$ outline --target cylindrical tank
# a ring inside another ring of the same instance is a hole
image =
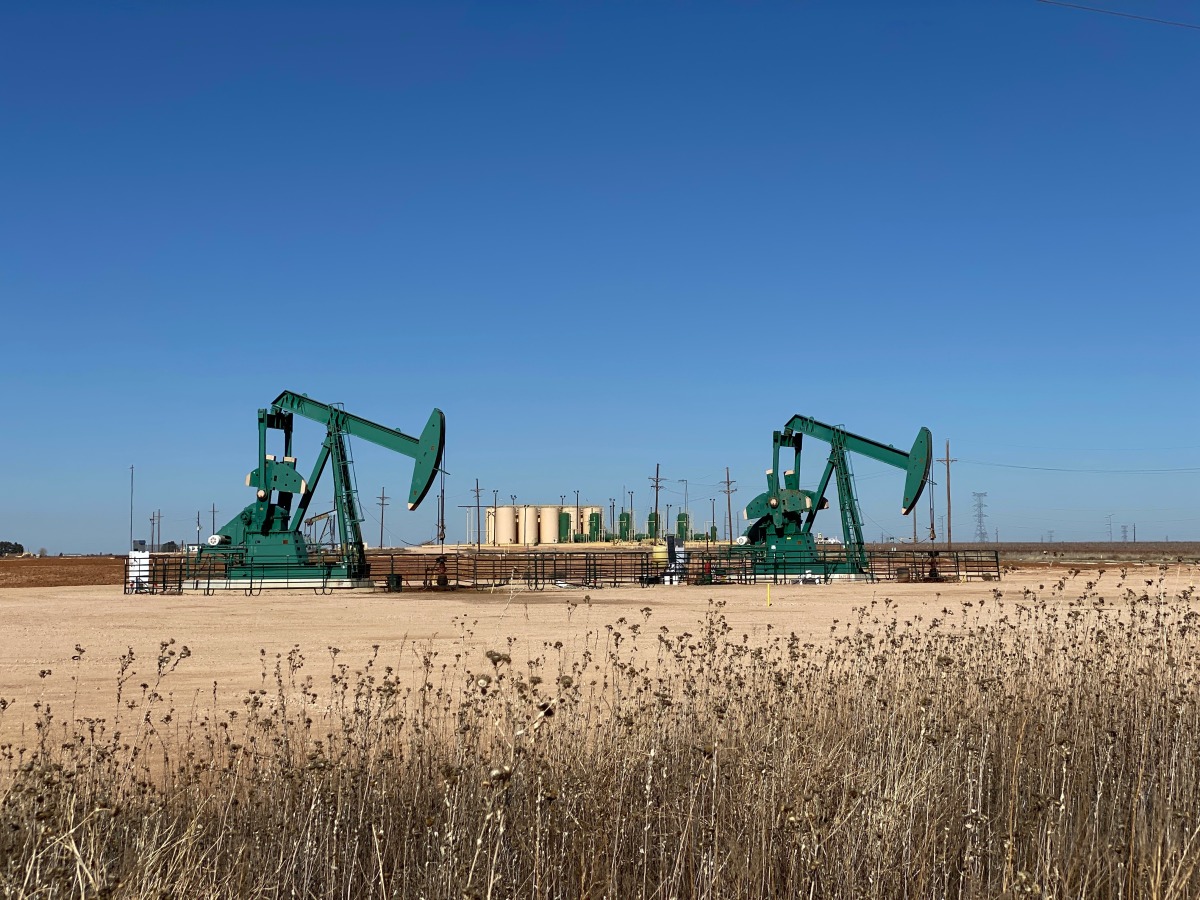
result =
[[[485,527],[486,531],[485,538],[486,545],[493,545],[496,541],[496,533],[495,529],[496,513],[494,507],[488,507],[485,512]]]
[[[621,541],[630,541],[632,538],[632,514],[627,511],[622,511],[619,515],[619,537]]]
[[[583,540],[591,540],[589,529],[590,516],[594,512],[596,508],[591,506],[581,506],[579,509],[579,518],[575,525],[577,533],[583,535]]]
[[[558,520],[559,526],[559,543],[569,543],[573,540],[572,517],[570,512],[564,510],[559,513]]]
[[[588,507],[587,510],[586,522],[587,526],[586,530],[588,542],[598,542],[603,540],[603,513],[600,507]]]
[[[571,537],[567,539],[574,541],[574,535],[581,532],[579,514],[580,508],[573,505],[563,506],[563,513],[568,519],[569,523],[568,527]]]
[[[538,528],[539,534],[539,544],[553,544],[559,542],[559,524],[560,506],[544,506],[540,508]]]
[[[647,534],[650,539],[654,540],[660,538],[659,513],[651,512],[648,516]]]
[[[685,512],[678,514],[676,524],[676,536],[680,541],[685,542],[689,539],[690,535],[689,533],[690,525],[689,515]]]
[[[526,505],[517,508],[518,513],[518,542],[525,546],[532,546],[538,544],[538,523],[537,519],[538,511],[537,507]]]
[[[501,506],[496,510],[495,533],[495,544],[500,545],[512,545],[517,543],[517,528],[516,507],[510,506]]]

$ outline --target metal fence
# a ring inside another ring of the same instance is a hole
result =
[[[724,584],[831,582],[845,567],[845,555],[836,550],[820,553],[803,571],[795,572],[795,562],[781,557],[724,548],[704,551],[690,549],[674,561],[648,551],[628,550],[597,552],[519,551],[447,553],[441,556],[409,553],[369,555],[373,580],[390,590],[490,588],[516,584],[531,589],[633,585],[646,586],[663,583]],[[875,581],[934,582],[1000,580],[999,554],[991,551],[952,552],[894,551],[868,551],[866,579]]]
[[[186,576],[188,557],[179,555],[152,554],[146,559],[126,559],[124,569],[124,594],[178,594],[182,593]]]
[[[473,588],[486,589],[512,585],[533,589],[635,585],[649,586],[670,577],[682,580],[701,573],[701,562],[689,554],[686,563],[671,564],[647,551],[578,552],[486,552],[450,553],[440,556],[425,554],[374,554],[369,557],[373,580],[381,581],[391,590],[442,588]],[[747,563],[739,561],[732,569],[727,565],[720,567],[720,578],[742,578]]]
[[[845,556],[836,550],[820,553],[798,573],[793,560],[722,547],[704,550],[690,549],[673,560],[648,550],[582,551],[474,551],[439,554],[404,552],[369,554],[370,582],[375,587],[391,591],[466,589],[492,589],[510,586],[533,590],[684,584],[821,583],[836,580],[845,567]],[[125,593],[177,594],[186,589],[208,592],[235,589],[252,596],[271,586],[304,587],[325,594],[333,590],[329,583],[332,562],[304,567],[265,567],[248,578],[229,580],[219,558],[156,554],[136,567],[126,560]],[[947,582],[1000,579],[999,558],[995,551],[937,551],[890,550],[867,552],[868,570],[861,577],[875,581],[914,582]]]
[[[935,551],[890,550],[886,551],[869,551],[868,558],[874,580],[908,582],[950,582],[984,580],[1000,580],[1000,570],[998,553],[994,551]]]

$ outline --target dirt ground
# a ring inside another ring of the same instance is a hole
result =
[[[534,591],[503,589],[490,592],[405,593],[341,592],[326,596],[300,591],[214,595],[124,595],[119,586],[20,587],[0,592],[0,698],[9,704],[0,715],[0,740],[31,743],[37,703],[49,703],[58,721],[74,716],[113,717],[120,657],[132,648],[136,658],[127,692],[154,682],[160,642],[174,640],[173,651],[186,645],[192,654],[158,688],[185,717],[190,709],[211,709],[215,687],[219,709],[236,708],[247,691],[263,687],[264,666],[273,668],[276,657],[298,646],[319,693],[332,667],[331,647],[340,649],[337,661],[359,669],[379,644],[379,666],[390,665],[415,684],[421,655],[432,650],[449,665],[464,647],[472,648],[478,671],[488,648],[509,652],[516,666],[560,640],[568,657],[580,654],[592,636],[623,618],[647,631],[696,632],[712,600],[726,603],[722,611],[736,635],[764,641],[769,627],[819,641],[852,616],[852,607],[892,599],[902,618],[939,615],[943,607],[957,609],[963,601],[991,600],[996,589],[1015,601],[1026,587],[1047,596],[1052,583],[1065,576],[1070,583],[1055,603],[1077,597],[1099,573],[1090,569],[1073,576],[1053,569],[1009,570],[1001,583],[774,585],[756,585],[668,586]],[[1200,575],[1196,566],[1178,565],[1167,573],[1163,587],[1171,594],[1195,582]],[[1160,575],[1157,566],[1129,570],[1127,584],[1138,586]],[[1116,599],[1118,572],[1109,570],[1100,582],[1101,593]]]
[[[955,548],[962,550],[998,550],[1002,566],[1015,566],[1019,568],[1098,568],[1131,565],[1163,563],[1200,563],[1200,542],[1155,543],[1093,542],[1089,543],[1007,543],[1000,545],[958,543]],[[124,561],[122,556],[99,555],[56,557],[0,557],[0,588],[120,585],[123,579]],[[471,552],[472,546],[447,546],[446,550]],[[379,571],[386,571],[387,563],[381,560]],[[582,547],[596,549],[598,545],[576,545]],[[873,549],[886,549],[887,545],[878,545]],[[601,553],[608,545],[599,545]]]
[[[125,557],[107,556],[89,556],[85,557],[12,557],[0,558],[0,588],[27,587],[48,587],[72,585],[120,585],[123,580]]]

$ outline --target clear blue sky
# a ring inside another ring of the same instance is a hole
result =
[[[0,450],[0,537],[56,552],[123,551],[127,538],[129,465],[136,466],[136,537],[147,537],[150,510],[162,509],[164,538],[194,538],[196,512],[217,504],[219,524],[252,499],[242,480],[255,461],[255,411],[286,387],[415,433],[435,405],[446,411],[450,537],[461,536],[473,481],[523,502],[556,502],[561,493],[602,504],[632,488],[640,517],[656,462],[667,479],[687,479],[695,519],[705,521],[726,464],[738,482],[737,509],[762,488],[772,431],[798,412],[907,449],[921,424],[952,444],[955,537],[972,535],[971,492],[984,490],[1000,540],[1106,539],[1107,522],[1137,524],[1139,539],[1200,539],[1200,419],[1196,416],[1200,211],[1200,32],[1020,0],[969,2],[638,3],[10,3],[0,15],[0,368],[7,412]],[[865,461],[857,466],[868,535],[912,533],[898,512],[903,476]],[[403,494],[411,463],[359,442],[354,446],[362,495]],[[388,509],[389,542],[429,538],[436,504],[408,514],[399,500]],[[1194,3],[1141,0],[1112,8],[1200,24]],[[311,463],[321,436],[301,434],[301,466]]]

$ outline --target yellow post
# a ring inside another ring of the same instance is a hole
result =
[[[771,606],[770,593],[770,584],[767,585],[766,599],[766,603],[769,608]]]

